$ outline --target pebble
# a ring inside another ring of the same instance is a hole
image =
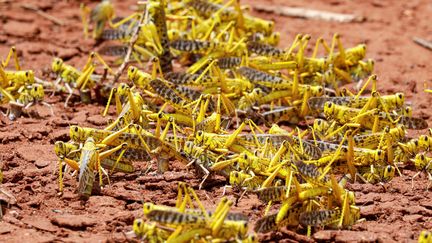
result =
[[[318,241],[326,241],[347,242],[377,242],[378,238],[376,234],[370,232],[352,231],[348,231],[344,230],[340,231],[332,230],[325,230],[317,232],[313,235],[314,239]]]
[[[55,232],[58,231],[58,227],[55,226],[46,218],[38,216],[32,216],[28,217],[25,217],[21,220],[25,223],[38,229],[51,232]]]
[[[78,55],[79,51],[77,49],[73,48],[60,48],[58,51],[58,57],[64,60],[68,60]]]
[[[88,227],[93,226],[97,224],[97,220],[93,218],[89,218],[89,216],[79,215],[56,215],[51,218],[51,223],[58,226],[73,229],[84,229]]]
[[[104,116],[97,114],[99,115],[94,115],[87,118],[87,121],[92,124],[98,126],[100,126],[107,125],[107,121],[106,117],[102,117]]]
[[[418,214],[413,214],[411,215],[407,215],[403,216],[403,221],[406,222],[411,223],[423,221],[423,219],[422,221],[423,216]]]
[[[2,144],[6,144],[10,142],[15,141],[20,139],[20,135],[16,133],[10,132],[0,132],[0,140]]]
[[[57,141],[68,141],[69,139],[69,129],[61,129],[57,130],[53,131],[55,132],[50,133],[49,138],[50,136],[51,141],[55,143]]]
[[[35,38],[38,33],[40,33],[40,31],[39,27],[35,24],[31,23],[27,23],[16,21],[8,21],[7,23],[3,25],[3,29],[6,35],[18,37],[30,37]]]
[[[17,229],[19,228],[9,223],[3,222],[5,221],[0,221],[0,235],[3,234],[7,234]]]
[[[89,198],[88,203],[88,207],[90,208],[109,207],[118,208],[122,208],[125,206],[125,202],[120,200],[118,200],[108,196],[93,196]]]
[[[29,162],[35,162],[35,164],[38,168],[42,168],[47,166],[50,163],[57,160],[57,159],[54,152],[53,154],[53,146],[49,144],[45,145],[33,145],[30,150],[27,146],[22,146],[17,149],[17,153],[19,157]]]

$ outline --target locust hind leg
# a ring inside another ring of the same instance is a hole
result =
[[[208,170],[205,168],[200,164],[199,163],[200,168],[204,171],[205,175],[204,175],[203,179],[199,185],[198,189],[201,190],[202,187],[204,183],[210,174],[209,170]]]
[[[68,83],[65,84],[65,85],[68,91],[68,98],[67,96],[66,100],[64,104],[64,107],[67,108],[68,106],[69,101],[71,98],[73,94],[73,90],[72,89]]]

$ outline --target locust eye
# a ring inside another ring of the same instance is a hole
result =
[[[141,226],[142,222],[143,221],[139,219],[137,221],[136,219],[136,224],[139,228]]]
[[[246,161],[248,159],[248,155],[245,153],[243,156],[243,157]]]
[[[29,72],[28,71],[25,73],[26,77],[29,77]]]
[[[238,168],[238,162],[236,160],[233,164],[234,169],[235,168]]]
[[[391,166],[387,166],[387,172],[391,172],[392,171],[392,167]]]
[[[78,132],[78,127],[74,127],[74,131],[77,132]]]
[[[379,157],[380,155],[381,157],[382,152],[380,149],[377,153]]]
[[[424,154],[420,154],[420,159],[422,160],[426,159],[425,158]]]
[[[150,210],[150,208],[151,208],[149,204],[146,203],[144,206],[146,210]]]

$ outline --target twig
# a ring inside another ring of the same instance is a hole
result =
[[[63,21],[62,21],[57,18],[53,16],[48,14],[41,10],[39,8],[29,4],[22,4],[21,7],[25,9],[34,11],[34,12],[42,17],[47,19],[56,24],[62,26],[64,25]]]
[[[114,83],[116,83],[126,67],[130,60],[129,60],[132,53],[133,48],[138,38],[138,36],[141,26],[142,25],[145,18],[147,8],[146,7],[141,16],[137,27],[134,31],[129,43],[127,52],[123,62],[114,75],[113,82]]]
[[[426,40],[418,37],[413,37],[413,41],[417,44],[421,46],[430,50],[432,50],[432,42]]]
[[[264,5],[253,6],[258,11],[270,12],[284,16],[302,18],[311,19],[315,19],[327,21],[344,22],[361,22],[366,19],[363,17],[350,14],[343,14],[331,12],[303,8],[291,7],[278,6]]]

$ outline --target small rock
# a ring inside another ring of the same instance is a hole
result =
[[[367,205],[374,204],[374,202],[380,202],[381,200],[381,196],[380,198],[379,194],[374,193],[370,193],[368,194],[362,195],[357,198],[356,199],[356,204],[361,205]]]
[[[89,208],[94,207],[94,208],[105,207],[122,208],[125,206],[125,202],[120,200],[117,200],[111,197],[105,196],[93,196],[89,198],[88,202],[88,206]]]
[[[43,160],[39,160],[35,162],[35,166],[38,168],[43,168],[49,165],[50,163],[49,161]]]
[[[157,183],[163,180],[164,178],[164,176],[159,174],[157,175],[146,175],[140,176],[135,180],[139,183],[142,184],[153,183]]]
[[[0,234],[7,234],[17,229],[19,228],[9,223],[2,221],[0,221]]]
[[[66,119],[62,118],[53,118],[52,123],[57,126],[64,127],[68,127],[71,123],[69,122],[69,118]]]
[[[73,229],[85,229],[85,228],[93,226],[97,224],[97,220],[84,215],[55,215],[51,220],[51,222],[55,225],[59,225],[57,226]]]
[[[59,49],[57,56],[62,59],[64,60],[68,60],[78,55],[79,51],[77,49],[73,48],[63,48]]]
[[[22,170],[18,170],[11,173],[4,174],[3,183],[8,182],[15,183],[19,182],[24,178],[24,174]]]
[[[64,141],[65,142],[69,140],[69,129],[62,129],[60,130],[56,130],[49,135],[52,142],[60,141]]]
[[[346,230],[342,231],[337,231],[335,239],[336,242],[363,242],[361,243],[370,242],[377,242],[378,238],[376,234],[369,232],[348,231],[347,231]]]
[[[48,234],[40,231],[36,229],[32,229],[22,228],[18,230],[14,236],[6,235],[4,236],[9,238],[4,239],[0,238],[1,243],[2,242],[54,242],[56,241],[56,237],[52,234]],[[26,226],[25,224],[24,227]]]
[[[77,112],[74,117],[71,122],[78,124],[80,124],[84,123],[87,119],[89,112],[90,111],[84,110]]]
[[[17,161],[19,160],[14,159],[15,155],[12,155],[9,159],[5,159],[4,157],[4,165],[6,168],[13,167],[17,167],[21,164]]]
[[[42,202],[42,200],[40,199],[36,199],[31,201],[30,201],[26,204],[30,207],[35,208],[39,208]]]
[[[21,220],[25,223],[38,229],[51,232],[55,232],[58,231],[58,228],[53,225],[52,224],[47,218],[41,217],[31,216],[29,217],[25,217]]]
[[[426,200],[422,200],[420,203],[420,205],[428,209],[432,209],[432,200],[424,199]]]
[[[407,87],[408,85],[407,89],[411,91],[413,93],[417,93],[417,85],[416,81],[412,80],[411,80],[407,82]]]
[[[426,211],[426,209],[424,207],[416,205],[408,207],[405,208],[405,206],[402,211],[405,214],[411,214],[409,215],[416,214],[423,214],[421,213]]]
[[[43,45],[35,45],[33,44],[31,49],[29,49],[27,50],[28,54],[33,54],[31,55],[38,54],[39,54],[45,51],[45,49]]]
[[[52,169],[51,171],[50,168],[44,167],[46,168],[36,169],[24,169],[25,179],[29,181],[29,182],[34,181],[34,179],[38,176],[44,176],[52,173]],[[52,163],[54,163],[53,161]]]
[[[0,140],[2,144],[7,144],[9,142],[16,141],[20,139],[20,135],[18,133],[8,132],[0,132]]]
[[[313,234],[313,238],[318,241],[330,241],[332,240],[334,236],[334,232],[329,230],[321,230],[323,231],[319,231]]]
[[[173,172],[169,171],[163,174],[165,181],[169,182],[172,181],[186,181],[187,179],[191,179],[195,177],[191,174],[187,174],[183,172],[185,171],[179,172]]]
[[[403,216],[403,220],[404,222],[408,222],[412,224],[412,223],[422,221],[422,217],[424,216],[417,214],[413,214],[411,215],[407,215]]]
[[[57,159],[54,152],[53,151],[53,146],[48,144],[49,145],[33,145],[31,149],[31,150],[27,147],[23,146],[18,148],[17,151],[17,155],[21,158],[29,162],[36,162],[40,164],[41,165],[52,163],[57,160]],[[45,167],[47,165],[40,167],[41,168]]]
[[[419,117],[423,119],[428,120],[430,116],[426,111],[425,113],[422,109],[419,113]]]
[[[2,205],[1,210],[5,210],[6,209],[5,204],[8,207],[12,206],[17,204],[17,201],[13,194],[10,192],[8,192],[3,189],[0,192],[0,201],[3,206]]]
[[[3,29],[6,34],[10,36],[23,37],[36,37],[34,36],[41,32],[40,31],[39,27],[35,24],[31,23],[27,23],[15,21],[8,21],[7,23],[3,25]]]
[[[99,115],[94,115],[87,118],[87,121],[92,124],[98,126],[108,125],[107,124],[107,118],[103,117],[104,116],[97,114]]]
[[[364,217],[369,218],[373,217],[377,217],[381,214],[382,214],[381,210],[375,205],[370,205],[366,206],[361,206],[360,208],[361,216]]]
[[[136,191],[127,191],[123,189],[115,190],[107,189],[109,190],[104,191],[103,195],[104,194],[113,197],[120,200],[131,202],[142,202],[143,200],[143,196],[140,192]]]
[[[141,209],[142,211],[142,203],[139,203],[136,202],[126,205],[126,209],[129,210],[136,210]]]
[[[62,199],[65,200],[71,200],[75,198],[76,198],[76,194],[75,194],[71,192],[67,191],[62,194]]]
[[[40,135],[45,136],[52,132],[52,129],[48,126],[45,124],[41,124],[37,125],[33,124],[25,124],[27,125],[22,125],[20,130],[21,134],[25,137],[31,138],[31,137]]]
[[[75,210],[81,210],[85,209],[82,201],[74,201],[69,203],[69,207]],[[79,196],[75,195],[75,199],[76,198]]]
[[[123,212],[119,212],[114,216],[114,220],[120,221],[125,223],[129,225],[133,224],[133,222],[135,218],[134,214],[132,212],[124,211]]]

